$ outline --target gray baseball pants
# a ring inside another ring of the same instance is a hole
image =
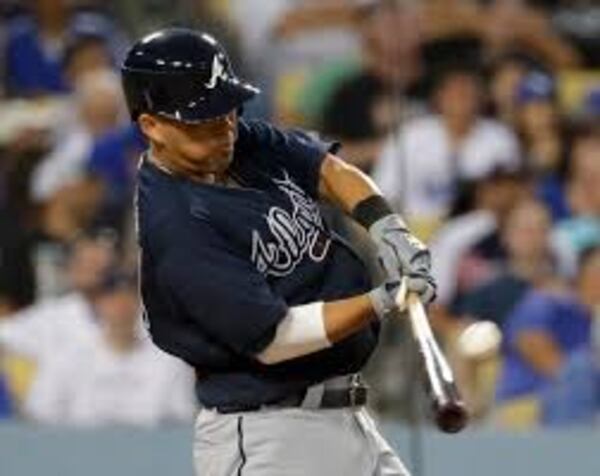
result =
[[[286,408],[227,414],[220,414],[213,410],[201,410],[196,421],[194,443],[194,462],[196,476],[409,476],[408,471],[378,431],[374,422],[364,407],[324,409]]]

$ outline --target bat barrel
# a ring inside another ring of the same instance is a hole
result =
[[[424,308],[417,295],[411,294],[408,297],[408,311],[414,336],[421,357],[426,379],[426,385],[432,400],[432,408],[434,421],[439,429],[448,433],[455,433],[461,430],[466,426],[468,419],[468,414],[457,387],[451,370],[432,333]]]
[[[466,408],[459,397],[458,399],[453,399],[443,402],[434,399],[432,409],[435,422],[439,429],[447,433],[456,433],[462,430],[466,425],[468,421],[468,414]]]

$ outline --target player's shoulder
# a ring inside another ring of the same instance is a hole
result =
[[[286,137],[286,132],[265,120],[257,119],[240,119],[238,125],[238,137],[236,145],[236,153],[240,153],[247,155],[252,153],[271,152],[275,152],[281,149]]]
[[[261,149],[266,149],[272,152],[277,152],[288,153],[289,151],[303,146],[309,146],[319,142],[319,137],[315,134],[300,128],[292,128],[286,129],[278,127],[267,121],[259,119],[240,119],[238,126],[238,140],[236,144],[236,149],[240,149],[246,152],[248,148]]]
[[[301,182],[301,186],[313,189],[320,164],[323,158],[329,152],[335,153],[338,147],[338,143],[331,143],[321,140],[317,135],[301,129],[282,129],[266,121],[240,119],[232,169],[240,176],[250,178],[249,182],[256,180],[260,182],[262,177],[275,175],[280,176],[283,169]]]
[[[238,128],[241,139],[246,139],[258,136],[262,134],[269,133],[280,130],[281,129],[268,121],[260,118],[250,118],[240,117],[238,120]]]

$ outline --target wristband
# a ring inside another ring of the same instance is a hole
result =
[[[383,196],[375,194],[363,200],[357,204],[352,212],[353,219],[368,230],[372,224],[384,217],[394,213]]]

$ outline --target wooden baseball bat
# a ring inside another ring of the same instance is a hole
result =
[[[424,307],[416,293],[408,293],[407,298],[407,309],[413,335],[417,345],[424,371],[426,388],[432,400],[432,409],[435,422],[438,428],[447,433],[457,433],[466,426],[468,419],[468,413],[459,392],[451,369],[447,361],[433,335]]]

